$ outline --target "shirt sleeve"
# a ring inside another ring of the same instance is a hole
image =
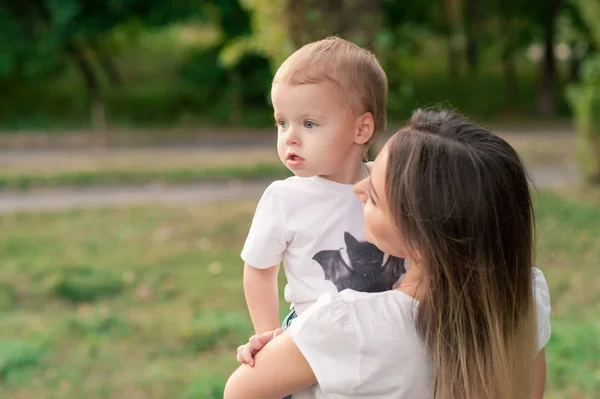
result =
[[[551,304],[549,290],[546,280],[542,271],[534,267],[533,272],[534,291],[536,307],[537,326],[538,338],[538,351],[542,350],[546,345],[550,339],[551,331],[550,315],[551,309]]]
[[[257,206],[250,229],[240,256],[247,264],[260,269],[265,269],[281,263],[287,244],[285,236],[284,218],[281,198],[278,194],[280,182],[274,182],[264,192]]]
[[[359,380],[360,346],[359,335],[356,330],[355,315],[345,301],[337,295],[323,294],[315,304],[293,321],[290,329],[293,340],[315,374],[320,388],[324,392],[334,392],[338,394],[352,394]]]

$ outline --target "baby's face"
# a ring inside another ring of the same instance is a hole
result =
[[[275,119],[278,129],[278,153],[281,160],[296,176],[305,177],[318,175],[335,181],[339,181],[335,176],[343,175],[349,153],[356,152],[355,134],[357,127],[357,119],[339,93],[339,88],[329,81],[313,84],[292,85],[284,83],[277,83],[273,85],[271,93]]]

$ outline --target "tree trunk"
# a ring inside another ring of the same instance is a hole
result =
[[[553,46],[553,42],[544,42],[544,54],[542,62],[542,67],[540,83],[538,94],[538,113],[542,116],[548,117],[553,115],[554,109],[555,75],[556,74],[555,67],[555,58]]]
[[[243,115],[242,86],[243,85],[242,78],[238,69],[234,68],[229,71],[230,97],[230,103],[229,110],[230,108],[229,121],[230,125],[238,127],[242,125],[243,120],[242,115]]]
[[[440,16],[441,30],[445,33],[448,69],[450,77],[454,79],[460,75],[460,50],[456,45],[455,39],[461,28],[461,4],[462,0],[442,0],[442,15]]]
[[[85,55],[84,51],[81,46],[73,43],[66,49],[77,66],[84,81],[87,91],[92,125],[95,131],[106,131],[106,122],[104,104],[101,86],[92,66]]]
[[[111,86],[115,87],[119,87],[123,82],[121,74],[117,66],[114,62],[112,58],[101,43],[94,41],[92,47],[104,72],[106,75]]]
[[[572,54],[569,60],[569,82],[571,83],[575,83],[579,81],[581,67],[582,61],[578,56],[574,56]]]
[[[480,30],[482,15],[482,4],[481,0],[466,0],[464,6],[464,23],[466,39],[465,55],[469,69],[472,74],[476,74],[478,70],[479,52],[479,38],[481,34]]]
[[[479,50],[477,40],[473,37],[468,37],[467,40],[465,52],[468,67],[471,74],[476,75],[478,71],[478,58]]]
[[[542,116],[548,117],[554,115],[554,100],[556,81],[556,60],[554,52],[554,44],[556,32],[556,25],[555,27],[556,18],[562,4],[562,0],[549,0],[549,3],[544,25],[544,50],[540,82],[538,94],[538,113]]]
[[[285,13],[287,17],[289,36],[296,47],[300,47],[308,43],[325,38],[330,35],[338,35],[343,38],[364,47],[371,47],[381,22],[380,0],[287,0]]]
[[[518,46],[517,43],[518,31],[514,24],[511,27],[511,21],[509,16],[502,14],[500,18],[500,33],[503,37],[503,47],[501,56],[503,73],[505,82],[505,104],[510,105],[514,104],[517,99],[518,93],[518,75],[515,60],[515,52]]]
[[[452,35],[448,34],[446,42],[447,42],[447,57],[448,67],[449,73],[451,78],[458,78],[460,73],[459,66],[459,53],[455,47],[453,41]]]
[[[517,99],[519,86],[518,81],[518,76],[513,52],[508,50],[504,52],[502,59],[502,64],[505,81],[505,100],[506,104],[510,105],[514,104]]]

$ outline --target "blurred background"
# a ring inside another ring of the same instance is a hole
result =
[[[0,7],[0,303],[0,397],[17,398],[221,398],[225,381],[235,366],[235,349],[252,331],[243,296],[241,250],[257,200],[270,181],[290,175],[277,159],[269,93],[271,79],[279,64],[300,45],[335,34],[368,48],[378,56],[390,79],[388,137],[416,107],[442,105],[456,109],[506,138],[521,154],[535,184],[538,242],[537,266],[545,272],[553,302],[552,337],[547,349],[547,398],[600,398],[600,151],[600,2],[596,0],[213,0],[117,0],[86,2],[79,0],[2,0]]]

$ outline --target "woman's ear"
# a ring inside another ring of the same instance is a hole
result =
[[[356,132],[354,140],[356,144],[365,145],[372,138],[374,131],[374,121],[373,116],[371,112],[365,112],[357,118]]]

